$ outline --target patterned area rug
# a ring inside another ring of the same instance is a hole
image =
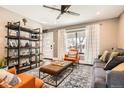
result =
[[[80,65],[76,66],[71,74],[65,79],[64,80],[58,87],[61,88],[90,88],[91,87],[92,73],[92,66],[83,65]],[[40,68],[36,68],[34,69],[33,69],[29,71],[25,72],[26,73],[31,74],[36,77],[39,77],[39,74],[38,69]],[[53,86],[46,84],[45,85],[49,88],[53,88]],[[42,73],[41,76],[43,76]]]

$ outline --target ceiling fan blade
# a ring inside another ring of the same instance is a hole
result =
[[[57,17],[56,19],[59,19],[60,18],[62,14],[60,13]]]
[[[65,13],[67,11],[71,5],[61,5],[61,14]]]
[[[57,8],[56,8],[44,5],[43,6],[43,7],[55,10],[60,11],[62,10]]]
[[[68,11],[66,11],[66,13],[77,16],[80,16],[80,14],[74,12]]]

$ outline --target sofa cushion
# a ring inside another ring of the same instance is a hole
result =
[[[96,88],[105,88],[106,86],[106,72],[102,69],[104,68],[94,68],[94,74],[93,72],[94,76],[94,79],[93,84],[94,82],[93,86]]]
[[[12,68],[11,68],[8,70],[7,71],[13,74],[16,74],[16,68],[14,67]]]
[[[105,50],[107,51],[104,51],[104,52],[100,58],[101,61],[106,62],[108,61],[110,55],[109,51]]]
[[[106,63],[100,62],[102,63],[98,62],[100,63],[94,63],[94,67],[97,68],[104,68],[104,67]]]
[[[43,87],[44,83],[44,81],[38,78],[35,78],[35,88],[39,88]]]
[[[23,74],[19,74],[18,76],[22,81],[23,82],[19,83],[15,86],[13,87],[18,88],[35,88],[35,77],[31,76],[33,75],[27,75],[29,74],[21,73]]]
[[[95,67],[100,68],[104,68],[104,67],[106,63],[101,61],[102,60],[100,60],[96,58],[94,61],[94,68],[97,68]]]
[[[102,68],[95,68],[94,71],[95,77],[99,77],[105,79],[106,77],[106,73],[104,69]]]
[[[107,82],[107,86],[111,88],[124,88],[124,72],[122,71],[114,71],[110,70],[112,71],[106,71],[107,73],[107,80],[106,78]]]
[[[108,61],[104,68],[104,70],[111,70],[112,69],[121,63],[124,62],[124,56],[118,56],[113,58],[109,61]]]
[[[101,63],[102,61],[100,59],[96,58],[94,59],[94,63]]]
[[[105,88],[106,86],[106,84],[105,79],[101,78],[97,77],[99,78],[96,77],[94,81],[95,83],[94,84],[94,88]]]

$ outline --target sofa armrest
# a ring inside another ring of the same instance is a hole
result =
[[[106,80],[107,84],[107,87],[114,88],[123,88],[124,86],[124,71],[116,71],[110,70],[112,71],[107,71],[107,82]]]
[[[10,69],[7,71],[13,74],[18,74],[16,72],[16,68],[14,67]]]

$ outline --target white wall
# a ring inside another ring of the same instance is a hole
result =
[[[113,47],[117,47],[117,37],[118,27],[118,23],[119,19],[117,18],[113,18],[115,19],[111,19],[95,22],[89,23],[77,25],[73,26],[65,27],[65,29],[72,29],[73,27],[76,28],[83,27],[87,25],[96,23],[101,24],[100,40],[100,52],[101,54],[104,50],[111,49]],[[59,39],[56,37],[53,38],[56,40],[57,40]],[[58,29],[57,29],[52,30],[57,32]],[[57,47],[57,42],[55,41],[55,47],[56,45]],[[56,51],[57,50],[59,49],[56,47]],[[50,29],[49,31],[51,31]],[[55,55],[57,55],[56,53]]]

